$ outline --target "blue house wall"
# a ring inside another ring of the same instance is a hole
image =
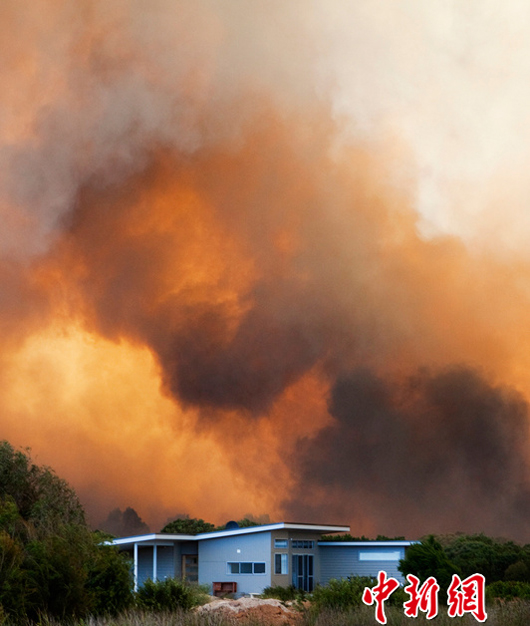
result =
[[[271,583],[271,532],[260,532],[199,541],[199,584],[207,584],[212,592],[212,582],[237,582],[237,594],[259,593]],[[265,572],[248,574],[244,573],[235,574],[230,571],[228,563],[264,563]]]
[[[175,554],[177,546],[157,546],[157,580],[163,580],[167,578],[175,577],[176,573],[175,568]],[[138,551],[138,585],[142,585],[147,579],[153,579],[154,546],[139,546]]]
[[[351,542],[319,542],[320,558],[320,584],[325,585],[332,579],[346,578],[350,576],[363,576],[376,577],[379,571],[385,571],[389,577],[395,578],[402,583],[406,582],[404,577],[398,570],[399,560],[405,557],[405,546],[380,542],[358,544]]]
[[[349,531],[349,527],[325,526],[281,522],[257,527],[234,529],[196,535],[177,535],[153,534],[117,539],[111,543],[128,552],[134,561],[135,588],[142,585],[148,578],[161,580],[171,577],[180,578],[184,576],[192,582],[207,585],[211,593],[214,583],[237,583],[237,595],[260,593],[270,584],[288,586],[292,582],[309,591],[317,584],[325,585],[332,579],[345,578],[352,575],[375,577],[381,569],[404,584],[404,578],[398,570],[399,561],[405,557],[405,550],[412,543],[408,541],[358,542],[318,541],[323,533]]]

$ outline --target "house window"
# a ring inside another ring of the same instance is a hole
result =
[[[266,574],[265,562],[227,562],[227,574]]]
[[[276,553],[275,556],[275,574],[285,575],[288,574],[288,553]]]
[[[313,549],[314,547],[314,541],[310,540],[292,540],[292,547],[298,549]]]
[[[288,539],[275,539],[274,542],[274,547],[277,548],[288,548]]]

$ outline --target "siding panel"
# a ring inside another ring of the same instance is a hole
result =
[[[271,532],[260,533],[220,538],[213,540],[201,540],[199,544],[199,584],[209,584],[211,590],[211,582],[237,582],[237,594],[259,593],[267,586],[271,585]],[[227,562],[265,562],[265,574],[227,574]]]
[[[389,552],[388,548],[348,546],[327,546],[320,544],[320,584],[327,584],[331,578],[346,578],[350,576],[367,576],[376,577],[379,571],[383,570],[390,576],[395,578],[401,582],[406,582],[403,576],[398,570],[399,560],[359,560],[359,552]],[[399,551],[401,560],[405,555],[405,547],[395,547],[391,551]]]
[[[157,574],[158,580],[162,580],[175,577],[174,549],[173,546],[159,546],[157,549]]]
[[[138,584],[139,586],[143,585],[148,578],[153,579],[153,550],[152,546],[138,546]]]

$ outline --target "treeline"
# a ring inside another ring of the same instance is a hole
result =
[[[405,540],[405,536],[397,536],[391,537],[384,535],[378,534],[375,539],[373,538],[369,538],[363,535],[361,536],[353,536],[347,532],[346,534],[336,535],[324,535],[321,537],[321,541],[338,542],[359,542],[382,541],[400,541]]]
[[[453,535],[429,536],[408,548],[405,559],[400,562],[399,570],[405,575],[412,574],[425,581],[430,575],[435,577],[442,590],[448,590],[453,574],[466,578],[476,573],[485,575],[488,597],[508,599],[515,597],[530,599],[530,544],[520,545],[512,541],[492,538],[482,534],[455,534]]]
[[[218,526],[199,518],[191,518],[184,516],[171,521],[162,528],[161,533],[176,534],[184,534],[195,535],[201,533],[224,530],[226,525]],[[262,515],[257,518],[249,514],[236,522],[240,528],[256,526],[271,523],[270,519],[268,515]]]
[[[27,451],[17,451],[6,441],[0,443],[0,622],[6,619],[16,623],[35,619],[44,614],[61,619],[88,615],[117,614],[129,607],[133,601],[131,586],[130,564],[112,547],[104,544],[105,537],[89,530],[82,507],[75,492],[49,468],[35,465]]]

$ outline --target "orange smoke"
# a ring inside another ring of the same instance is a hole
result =
[[[78,489],[96,525],[111,508],[133,506],[154,530],[179,511],[220,523],[249,513],[351,523],[354,533],[420,534],[432,530],[482,530],[523,536],[530,475],[526,426],[530,383],[526,326],[530,305],[528,257],[516,247],[493,254],[489,243],[447,233],[425,235],[425,179],[415,161],[421,153],[400,110],[378,113],[386,133],[352,129],[352,119],[343,116],[325,71],[334,54],[320,8],[308,9],[306,3],[256,2],[156,2],[141,11],[135,2],[85,3],[74,13],[66,2],[40,1],[30,15],[12,3],[5,4],[2,30],[13,50],[2,62],[9,86],[1,97],[7,112],[0,124],[0,215],[5,226],[0,236],[0,401],[6,438],[16,445],[30,445],[38,461],[51,465]],[[490,510],[501,492],[511,522]],[[495,479],[487,458],[504,466]],[[449,512],[442,515],[436,503],[445,497]],[[476,454],[472,441],[485,434]],[[8,23],[21,27],[16,39]]]

